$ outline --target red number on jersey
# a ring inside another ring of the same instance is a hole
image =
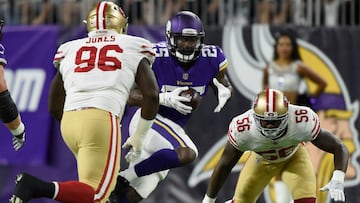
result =
[[[241,120],[242,121],[238,120],[236,121],[237,125],[237,128],[238,132],[243,132],[241,131],[249,130],[250,128],[250,123],[249,125],[250,120],[249,117],[246,117]]]
[[[302,121],[307,122],[309,119],[307,113],[309,112],[305,109],[299,109],[301,110],[297,110],[295,111],[296,119],[295,117],[296,123],[297,123],[304,122]]]
[[[121,69],[121,61],[120,61],[115,57],[108,56],[107,54],[109,51],[113,51],[118,53],[122,53],[124,51],[117,45],[106,45],[99,50],[99,53],[97,57],[97,55],[98,49],[94,46],[88,46],[82,47],[77,51],[76,56],[75,63],[77,66],[74,71],[77,72],[86,72],[90,71],[95,67],[95,63],[97,63],[99,69],[105,71],[113,71],[117,69]]]
[[[284,158],[288,156],[296,149],[296,145],[294,146],[290,146],[285,148],[269,150],[267,151],[255,152],[258,154],[259,154],[265,159],[273,161],[278,159],[280,158]]]

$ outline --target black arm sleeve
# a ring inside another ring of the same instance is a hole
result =
[[[0,121],[1,119],[4,123],[8,123],[16,119],[18,115],[18,112],[17,107],[12,98],[9,91],[7,90],[5,91],[0,93]]]

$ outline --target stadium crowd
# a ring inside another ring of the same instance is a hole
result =
[[[243,24],[262,23],[266,23],[278,25],[287,24],[306,25],[304,26],[317,25],[335,26],[342,25],[358,25],[360,20],[359,9],[360,11],[360,2],[355,0],[251,0],[200,0],[196,1],[192,0],[148,0],[144,1],[138,0],[112,0],[123,8],[129,19],[129,23],[137,25],[163,25],[174,14],[181,10],[189,10],[195,13],[208,25],[222,25],[230,19]],[[45,24],[58,24],[66,26],[78,26],[86,17],[87,13],[97,1],[93,0],[0,0],[0,17],[4,19],[9,24],[30,24],[34,25]]]

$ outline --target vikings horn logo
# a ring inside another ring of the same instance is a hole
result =
[[[304,63],[311,67],[316,72],[323,76],[328,85],[324,93],[318,99],[317,111],[323,127],[329,129],[342,139],[348,148],[351,155],[345,181],[345,187],[353,186],[360,183],[360,167],[356,160],[360,153],[360,147],[358,139],[358,133],[355,127],[355,122],[358,115],[359,105],[358,101],[351,102],[349,94],[344,82],[333,63],[323,52],[313,45],[300,39],[296,39],[299,45],[299,51]],[[251,26],[252,32],[251,44],[253,51],[251,55],[244,41],[243,30],[241,26],[233,24],[228,24],[224,27],[223,36],[223,49],[229,58],[228,74],[235,89],[251,101],[262,88],[262,74],[266,64],[272,60],[273,54],[273,47],[275,40],[268,25],[255,25]],[[194,187],[200,182],[209,178],[216,164],[220,158],[223,149],[227,140],[226,134],[221,140],[220,140],[209,150],[195,167],[188,181],[189,187]],[[332,156],[316,149],[310,143],[308,149],[317,174],[318,187],[325,185],[331,177],[332,173],[334,169]],[[330,202],[327,193],[318,193],[318,203],[326,203]],[[240,171],[247,156],[246,152],[233,170],[234,173]],[[304,85],[310,93],[315,92],[316,86],[309,81],[305,80]],[[266,202],[271,203],[271,198],[268,190],[264,193]]]

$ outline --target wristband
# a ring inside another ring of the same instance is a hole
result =
[[[217,197],[213,198],[210,197],[206,194],[203,200],[203,202],[210,203],[215,203],[216,199],[216,198]]]
[[[25,127],[23,123],[21,121],[19,125],[16,129],[12,130],[9,131],[11,132],[13,136],[16,136],[21,134],[25,131]]]
[[[147,120],[141,117],[140,116],[139,120],[135,134],[139,135],[140,137],[144,137],[149,129],[150,129],[154,121],[154,119],[150,120]]]
[[[344,182],[345,174],[343,171],[339,170],[335,170],[333,173],[332,180],[336,180],[342,182],[342,183]]]

